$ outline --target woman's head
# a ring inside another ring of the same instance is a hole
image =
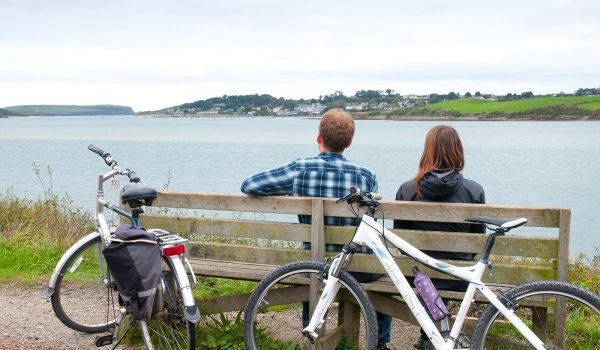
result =
[[[417,193],[421,197],[421,193],[419,183],[422,178],[428,173],[435,170],[462,171],[464,167],[464,154],[462,144],[457,132],[453,127],[444,125],[438,125],[429,130],[425,140],[424,148],[419,165],[419,170],[414,180]]]

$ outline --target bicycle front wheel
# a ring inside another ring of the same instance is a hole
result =
[[[184,308],[182,292],[171,262],[165,257],[162,265],[162,301],[163,311],[150,320],[140,325],[142,337],[143,341],[148,349],[185,350],[195,350],[195,325],[184,317]]]
[[[513,311],[544,343],[547,349],[600,349],[600,297],[572,284],[556,281],[539,281],[525,284],[511,288],[499,297],[503,304]],[[533,349],[533,347],[518,331],[491,303],[483,311],[474,331],[472,349]],[[564,307],[566,311],[566,318],[561,316],[559,310]]]
[[[310,280],[316,287],[318,301],[325,285],[324,276],[326,267],[324,263],[315,261],[300,261],[279,267],[262,280],[253,292],[248,302],[244,317],[244,338],[247,349],[304,349],[310,347],[310,340],[301,333],[310,320],[308,305],[310,293]],[[349,273],[344,271],[339,274],[342,287],[326,314],[324,324],[316,331],[320,334],[316,341],[321,343],[323,349],[375,349],[377,342],[377,324],[375,311],[364,289]]]
[[[104,332],[114,326],[118,310],[118,301],[113,299],[113,292],[109,284],[109,278],[106,264],[101,253],[102,238],[98,237],[79,248],[67,261],[60,271],[56,281],[54,293],[51,298],[52,306],[56,315],[63,324],[74,330],[87,333],[97,333]]]

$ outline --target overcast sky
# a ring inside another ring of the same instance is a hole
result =
[[[130,106],[136,111],[153,110],[216,96],[259,93],[288,98],[316,98],[339,90],[350,96],[360,89],[392,89],[401,94],[458,92],[519,93],[530,90],[535,93],[572,92],[581,87],[600,87],[600,0],[439,1],[425,0],[401,1],[304,1],[268,0],[260,1],[114,0],[92,1],[72,0],[0,0],[0,107],[24,104],[117,104]]]

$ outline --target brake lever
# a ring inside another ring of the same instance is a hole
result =
[[[350,194],[348,194],[345,196],[336,200],[336,203],[340,203],[345,201],[349,199],[352,194],[348,193]]]

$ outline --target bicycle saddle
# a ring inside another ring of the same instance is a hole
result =
[[[157,192],[155,189],[147,187],[139,188],[134,188],[129,186],[125,186],[122,193],[121,198],[123,204],[128,204],[132,208],[138,208],[143,205],[147,206],[151,206],[153,202],[157,197]]]
[[[465,219],[465,221],[472,222],[488,224],[493,224],[491,225],[499,226],[505,229],[511,229],[522,225],[528,222],[526,218],[508,219],[497,218],[484,216],[470,216]]]

